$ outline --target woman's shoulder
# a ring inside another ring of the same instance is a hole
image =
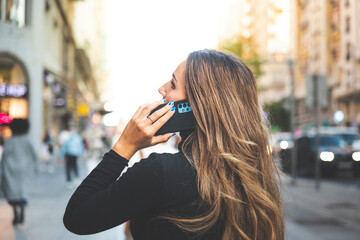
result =
[[[184,179],[190,180],[192,181],[196,175],[195,170],[183,153],[178,152],[176,153],[152,153],[146,158],[139,161],[134,164],[131,168],[136,171],[149,171],[151,170],[154,174],[161,175],[165,183],[183,182]]]
[[[163,171],[163,187],[166,197],[166,208],[169,207],[182,205],[182,204],[191,202],[198,197],[196,174],[194,167],[190,164],[189,160],[185,157],[183,153],[179,152],[174,154],[168,153],[156,154],[152,155],[157,158],[162,167]]]
[[[164,179],[167,184],[174,185],[187,183],[191,183],[191,184],[195,181],[196,177],[196,173],[195,169],[188,160],[182,152],[176,153],[163,153],[159,154],[155,153],[154,155],[162,166],[164,174]]]
[[[181,153],[180,152],[176,153],[159,153],[153,152],[147,157],[138,161],[134,162],[134,163],[129,165],[129,168],[133,168],[135,169],[139,168],[154,169],[160,169],[165,172],[169,171],[170,169],[175,168],[178,166],[182,166],[187,165],[188,162],[185,156]]]
[[[164,170],[171,171],[177,171],[185,169],[192,169],[192,166],[189,161],[182,152],[179,152],[175,153],[153,153],[148,157],[151,158],[157,158],[164,168]]]

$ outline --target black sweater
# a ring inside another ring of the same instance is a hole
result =
[[[130,168],[119,178],[120,173],[127,165],[128,161],[112,150],[110,150],[94,170],[90,173],[76,190],[69,201],[63,219],[65,227],[71,232],[83,235],[97,233],[109,229],[127,221],[131,219],[131,232],[135,240],[144,240],[154,239],[158,240],[195,239],[219,239],[221,235],[220,224],[215,225],[210,231],[201,237],[182,231],[173,224],[158,216],[173,216],[186,218],[200,216],[206,209],[199,199],[199,194],[197,188],[196,172],[181,151],[175,154],[151,154],[147,159],[143,159]]]

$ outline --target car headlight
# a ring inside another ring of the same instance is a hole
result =
[[[334,153],[332,152],[321,152],[320,155],[320,159],[323,161],[330,162],[334,160]]]
[[[280,144],[280,148],[284,150],[287,149],[289,145],[287,141],[281,141]]]
[[[360,152],[354,152],[352,155],[353,160],[356,161],[360,161]]]

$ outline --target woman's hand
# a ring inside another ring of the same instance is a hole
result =
[[[151,104],[145,104],[140,106],[130,121],[129,121],[120,137],[113,147],[112,149],[120,155],[128,160],[140,149],[155,145],[159,143],[166,142],[174,133],[163,134],[165,135],[154,136],[155,133],[172,117],[175,112],[174,102],[171,102],[160,109],[156,111],[149,116],[150,112],[159,105],[163,103],[162,101],[157,101]]]

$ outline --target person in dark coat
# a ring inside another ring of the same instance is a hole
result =
[[[0,165],[0,185],[5,197],[14,210],[14,217],[13,224],[24,223],[25,207],[28,198],[31,180],[33,174],[37,169],[38,157],[32,144],[27,134],[29,129],[29,123],[27,119],[14,119],[10,124],[10,128],[12,132],[12,137],[6,141],[5,141],[2,158]]]

